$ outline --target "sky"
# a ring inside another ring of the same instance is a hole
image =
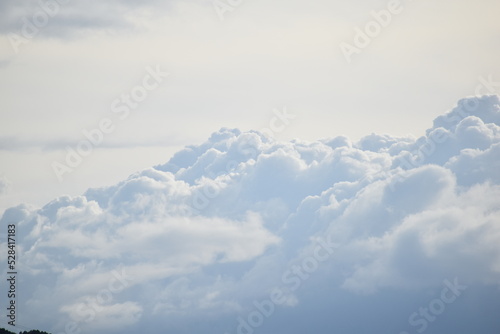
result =
[[[100,2],[57,0],[27,1],[5,0],[0,3],[0,178],[1,248],[7,249],[5,225],[17,223],[20,258],[19,325],[60,333],[162,332],[257,333],[413,333],[468,332],[497,333],[500,326],[494,311],[499,305],[499,196],[500,86],[499,1],[404,0],[378,1],[295,1],[229,0],[141,1],[115,0]],[[2,269],[6,273],[6,258],[1,258]]]
[[[232,1],[232,5],[208,1],[108,1],[103,4],[83,1],[50,2],[3,0],[0,23],[0,68],[1,154],[2,166],[0,174],[11,186],[2,199],[2,209],[25,201],[41,206],[60,194],[80,195],[89,186],[111,185],[139,169],[162,163],[183,146],[202,142],[221,127],[255,130],[268,128],[274,109],[286,108],[298,118],[275,137],[283,139],[300,138],[310,140],[342,135],[357,139],[372,132],[420,136],[429,125],[429,120],[451,109],[461,97],[474,95],[481,78],[498,80],[499,43],[498,2],[493,0],[472,1],[401,1],[380,31],[373,30],[369,45],[346,58],[340,46],[345,43],[354,47],[358,29],[373,28],[374,14],[388,9],[390,1],[312,1]],[[60,183],[50,164],[65,159],[67,146],[74,147],[85,138],[81,131],[95,129],[102,118],[113,116],[112,102],[141,83],[149,66],[170,73],[124,121],[113,119],[117,126],[81,165]],[[482,93],[497,93],[499,84]]]

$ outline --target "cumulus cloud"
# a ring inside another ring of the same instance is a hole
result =
[[[26,313],[25,324],[60,331],[70,320],[83,330],[105,333],[116,331],[128,333],[144,330],[153,333],[169,330],[176,332],[243,333],[254,329],[251,316],[257,308],[265,320],[257,326],[262,333],[282,332],[301,333],[305,331],[350,333],[395,332],[410,327],[407,316],[437,296],[445,280],[457,280],[470,287],[458,306],[430,332],[449,330],[473,321],[481,333],[491,333],[500,324],[482,311],[499,307],[498,298],[476,303],[483,294],[497,296],[500,282],[500,164],[500,100],[496,95],[464,99],[451,111],[435,120],[432,128],[419,138],[371,134],[355,142],[341,136],[313,141],[275,141],[255,131],[246,132],[224,128],[216,132],[203,144],[185,147],[164,164],[143,170],[112,186],[90,189],[81,196],[57,198],[40,209],[23,205],[5,210],[1,224],[17,223],[21,268],[25,282],[20,300]]]

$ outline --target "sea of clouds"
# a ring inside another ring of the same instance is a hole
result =
[[[18,271],[18,324],[59,333],[337,333],[341,334],[384,333],[499,333],[500,293],[500,97],[493,95],[463,99],[449,112],[435,119],[432,127],[420,138],[371,134],[354,143],[344,135],[315,141],[278,142],[255,131],[222,128],[200,145],[189,146],[175,154],[167,163],[138,172],[111,187],[93,188],[78,197],[61,196],[39,209],[23,204],[5,211],[0,225],[17,223]],[[1,268],[7,268],[6,258],[0,258]],[[3,239],[0,248],[8,247]]]

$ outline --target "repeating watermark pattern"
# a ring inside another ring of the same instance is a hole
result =
[[[434,322],[440,314],[441,315],[445,311],[448,305],[454,303],[462,294],[467,288],[467,286],[459,284],[458,278],[454,278],[453,283],[448,280],[444,280],[445,287],[441,290],[440,296],[430,301],[427,307],[420,307],[418,311],[410,314],[408,321],[411,327],[416,327],[416,332],[422,333],[429,327],[430,323]],[[403,331],[399,334],[411,334],[407,331]]]
[[[371,20],[366,23],[362,29],[357,25],[354,29],[354,37],[352,43],[344,42],[344,41],[339,44],[340,49],[347,62],[351,63],[353,54],[360,54],[362,50],[369,46],[373,40],[379,36],[383,30],[391,24],[393,17],[402,13],[404,9],[404,7],[400,0],[391,0],[387,3],[386,8],[378,11],[374,10],[370,11]]]
[[[65,174],[73,172],[84,160],[84,158],[90,155],[96,147],[102,145],[105,136],[110,134],[116,129],[116,122],[109,117],[103,117],[97,124],[97,126],[89,130],[83,128],[82,133],[84,139],[78,142],[75,147],[67,146],[65,159],[62,162],[58,161],[53,161],[51,166],[59,182],[62,182]],[[129,92],[123,93],[118,97],[112,101],[110,108],[112,113],[117,115],[119,121],[123,121],[128,118],[132,110],[138,108],[139,104],[147,98],[150,92],[158,88],[160,85],[169,74],[161,69],[159,65],[154,68],[150,66],[146,67],[146,73],[143,77],[141,83],[131,88]]]
[[[60,12],[61,6],[70,2],[70,0],[39,0],[37,9],[30,18],[25,16],[21,17],[21,27],[17,32],[9,33],[7,37],[15,53],[19,54],[19,49],[22,44],[27,44],[37,36],[43,28],[47,26],[51,18],[53,18]]]
[[[282,110],[273,109],[274,116],[270,119],[268,127],[262,128],[259,132],[272,139],[275,135],[284,131],[296,117],[296,115],[289,113],[286,107],[283,107]],[[206,209],[212,200],[218,196],[222,190],[220,185],[215,182],[210,182],[201,187],[196,189],[192,198],[192,208],[198,211]],[[247,155],[249,159],[255,159],[257,156],[257,148],[253,141],[244,141],[239,148],[242,154]],[[213,180],[220,176],[228,174],[238,166],[238,160],[231,160],[226,163],[224,170],[218,173],[208,172],[205,174]]]
[[[272,316],[278,306],[287,304],[289,300],[285,294],[296,291],[302,286],[303,282],[310,278],[313,273],[318,269],[320,264],[330,259],[337,247],[328,236],[327,238],[316,238],[312,255],[308,256],[301,260],[299,264],[294,264],[281,274],[281,286],[273,288],[269,294],[269,297],[261,300],[255,300],[253,303],[253,309],[245,317],[239,316],[237,319],[238,324],[236,330],[236,334],[250,334],[254,333],[256,329],[260,327],[264,324],[266,319]]]
[[[225,14],[228,12],[232,12],[244,3],[244,0],[214,0],[212,4],[213,4],[214,9],[218,16],[221,21],[225,21]]]
[[[133,278],[126,273],[124,267],[119,271],[115,270],[111,272],[111,277],[109,280],[106,288],[102,289],[92,298],[90,298],[84,302],[77,305],[76,310],[72,315],[73,319],[67,322],[64,328],[64,331],[57,334],[80,334],[82,324],[89,323],[95,320],[98,313],[102,312],[103,306],[112,302],[115,295],[123,291],[128,288],[133,280]]]
[[[304,259],[300,265],[293,265],[282,274],[282,287],[273,289],[268,298],[253,302],[254,309],[245,317],[239,316],[237,320],[236,334],[254,334],[255,329],[263,325],[266,319],[273,315],[277,306],[286,304],[285,291],[295,292],[318,268],[320,263],[327,261],[336,247],[328,237],[326,241],[319,238],[313,255]],[[422,333],[427,329],[430,323],[436,320],[438,316],[444,312],[447,305],[453,303],[467,287],[458,283],[458,277],[451,282],[446,279],[439,298],[431,300],[428,307],[423,307],[409,316],[409,324],[413,327],[418,327],[417,332]],[[426,143],[418,148],[413,154],[418,158],[409,160],[402,157],[402,164],[409,169],[422,165],[428,157],[434,153],[438,145],[443,143],[450,137],[448,132],[432,132]],[[471,115],[479,106],[478,101],[474,99],[462,100],[461,108],[457,109],[457,115],[451,115],[445,119],[449,122],[457,122]],[[475,89],[475,97],[480,97],[485,91],[491,94],[496,93],[495,87],[500,87],[500,82],[496,82],[491,74],[486,78],[481,75],[478,79],[479,83]],[[388,172],[382,171],[377,173],[365,176],[361,181],[379,176],[388,177],[392,175]],[[395,183],[403,181],[406,176],[400,171],[395,174],[395,182],[390,183],[393,188]],[[270,122],[270,129],[276,129]],[[406,331],[399,334],[411,334]]]
[[[318,270],[320,264],[326,262],[332,257],[339,246],[332,242],[331,235],[329,235],[325,238],[316,238],[314,247],[311,255],[304,258],[297,264],[293,264],[282,273],[281,278],[281,285],[270,290],[269,296],[263,299],[253,301],[253,306],[251,311],[245,316],[237,316],[237,321],[236,334],[253,334],[256,329],[264,325],[266,319],[273,315],[278,306],[290,304],[290,300],[287,294],[298,290],[306,280],[310,278],[314,272]],[[443,281],[444,287],[441,291],[439,298],[432,299],[426,307],[420,307],[418,311],[410,314],[408,320],[410,327],[419,327],[415,330],[419,333],[424,332],[429,326],[429,324],[433,322],[446,310],[446,306],[455,302],[468,287],[460,284],[456,276],[453,281],[446,279]],[[411,334],[407,331],[403,331],[399,334]]]

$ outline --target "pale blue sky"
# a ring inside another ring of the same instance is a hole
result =
[[[268,128],[273,108],[286,108],[298,116],[283,132],[275,134],[280,139],[300,138],[311,140],[343,134],[355,139],[372,132],[420,136],[429,125],[429,120],[453,107],[459,98],[472,95],[480,77],[491,75],[499,79],[498,62],[500,51],[497,1],[400,1],[401,10],[370,44],[352,57],[352,62],[348,64],[339,47],[341,42],[353,43],[356,27],[364,28],[373,18],[369,12],[384,10],[389,1],[312,1],[256,1],[242,1],[221,20],[211,1],[171,1],[166,5],[153,1],[143,2],[139,5],[123,1],[110,1],[105,4],[91,4],[81,1],[64,5],[27,43],[20,44],[17,55],[8,39],[10,33],[20,33],[24,17],[30,20],[41,10],[37,2],[3,1],[0,47],[0,100],[2,147],[0,154],[3,163],[0,172],[11,181],[9,192],[2,200],[4,208],[24,200],[40,204],[61,193],[79,194],[89,185],[111,184],[138,169],[165,162],[171,154],[184,145],[198,143],[223,126],[246,130]],[[77,144],[82,138],[81,130],[96,127],[100,119],[109,115],[111,102],[137,85],[145,74],[145,67],[157,65],[172,74],[157,89],[152,91],[128,119],[120,123],[104,142],[63,184],[59,184],[50,166],[52,161],[65,159],[64,147],[69,143]],[[37,165],[36,174],[30,168]]]

